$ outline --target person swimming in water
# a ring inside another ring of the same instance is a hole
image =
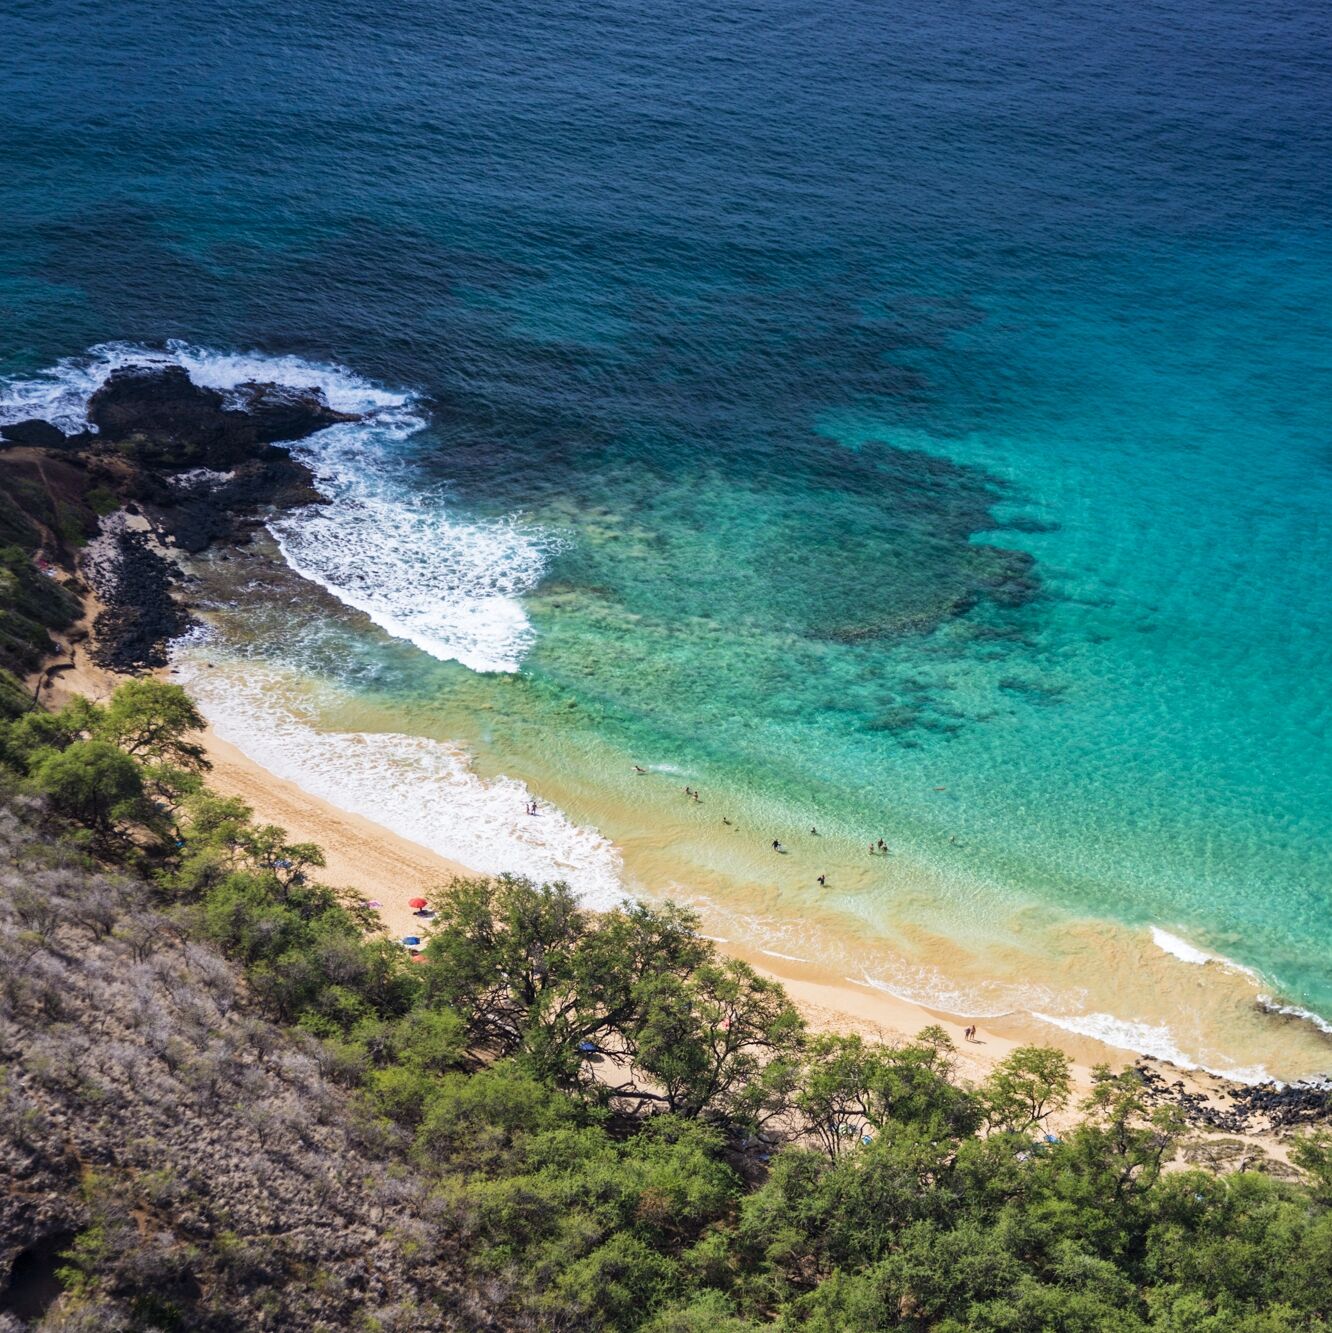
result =
[[[774,839],[772,843],[772,850],[779,852],[784,851],[779,840]]]
[[[641,775],[646,774],[648,770],[636,763],[633,766],[636,773]]]
[[[826,886],[826,875],[821,874],[817,877],[817,881],[820,886]]]
[[[816,827],[811,826],[810,831],[811,836],[818,836],[818,832]]]

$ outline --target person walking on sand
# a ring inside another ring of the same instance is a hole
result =
[[[817,877],[817,881],[820,886],[826,886],[826,875],[821,874]]]
[[[783,849],[779,840],[774,839],[772,843],[772,849],[775,851],[780,853]]]

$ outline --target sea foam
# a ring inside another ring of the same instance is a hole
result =
[[[1214,956],[1199,949],[1180,938],[1161,928],[1153,926],[1151,932],[1153,942],[1158,948],[1184,962],[1199,965],[1215,961]]]
[[[68,431],[87,429],[87,400],[117,367],[141,363],[183,365],[194,382],[226,393],[249,380],[273,381],[294,388],[320,388],[336,410],[364,415],[365,421],[334,426],[291,446],[293,454],[310,467],[330,504],[288,511],[269,525],[285,558],[295,571],[368,617],[383,630],[442,660],[455,660],[476,671],[514,672],[533,642],[534,633],[519,598],[538,583],[557,544],[549,536],[516,520],[466,521],[453,514],[444,489],[425,485],[405,462],[402,442],[426,426],[424,414],[413,394],[372,383],[344,367],[297,357],[215,351],[176,341],[157,349],[129,342],[99,344],[82,357],[64,359],[43,374],[0,387],[0,422],[40,416]]]
[[[1177,1044],[1173,1034],[1167,1026],[1123,1019],[1107,1013],[1091,1013],[1071,1015],[1056,1015],[1033,1011],[1032,1017],[1068,1032],[1098,1040],[1108,1045],[1169,1062],[1183,1069],[1200,1070],[1241,1083],[1256,1084],[1275,1081],[1262,1066],[1238,1068],[1215,1068],[1202,1063],[1186,1054]]]
[[[393,832],[484,874],[511,872],[541,881],[566,880],[588,907],[605,908],[623,900],[620,857],[612,845],[597,831],[577,825],[550,806],[534,817],[525,813],[532,794],[521,782],[505,777],[484,780],[473,772],[465,750],[430,738],[401,734],[328,731],[301,715],[305,707],[278,702],[292,695],[293,680],[278,669],[247,661],[243,674],[234,668],[205,669],[189,642],[181,642],[176,652],[177,679],[187,686],[217,734],[267,770],[338,807],[376,822]],[[332,689],[313,696],[314,712],[338,702]]]
[[[514,672],[531,645],[535,634],[518,597],[537,586],[554,545],[517,521],[467,522],[450,515],[446,496],[438,487],[424,490],[394,464],[393,444],[422,425],[419,419],[394,413],[394,419],[335,426],[293,447],[293,452],[314,471],[319,489],[332,503],[303,508],[280,516],[268,525],[290,567],[367,616],[383,630],[442,660],[455,660],[478,672]]]

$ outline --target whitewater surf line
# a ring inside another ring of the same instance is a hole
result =
[[[249,661],[229,663],[209,647],[212,670],[203,666],[204,636],[194,636],[175,645],[176,679],[186,686],[217,735],[271,773],[344,810],[376,822],[396,834],[483,874],[517,873],[537,881],[566,881],[585,905],[604,910],[624,900],[619,854],[598,831],[578,825],[549,805],[535,818],[524,813],[533,795],[522,782],[503,776],[483,780],[471,768],[469,755],[459,747],[424,737],[403,734],[320,730],[279,701],[292,694],[293,680],[279,669]],[[316,712],[335,703],[332,687],[324,687],[315,701]]]
[[[443,661],[454,660],[478,672],[515,672],[535,637],[519,598],[537,586],[558,544],[553,538],[514,520],[468,521],[451,514],[446,494],[439,486],[425,486],[404,461],[402,443],[428,424],[415,394],[374,384],[343,366],[257,352],[226,352],[174,341],[157,348],[130,342],[101,343],[80,357],[64,358],[44,374],[10,383],[0,391],[0,422],[39,416],[69,432],[87,430],[86,402],[116,369],[137,364],[182,365],[194,383],[226,393],[255,380],[322,391],[332,408],[365,418],[327,429],[289,446],[293,456],[310,468],[329,504],[304,506],[271,519],[268,527],[292,570],[369,618],[382,630]]]

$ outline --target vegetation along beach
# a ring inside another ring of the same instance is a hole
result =
[[[1323,1328],[1329,1315],[1332,861],[1330,410],[1332,28],[1317,6],[1147,4],[1131,12],[846,5],[405,7],[373,14],[315,0],[113,10],[82,0],[19,1],[0,14],[0,48],[15,57],[0,107],[0,1133],[0,1329],[45,1329],[1250,1330]]]

